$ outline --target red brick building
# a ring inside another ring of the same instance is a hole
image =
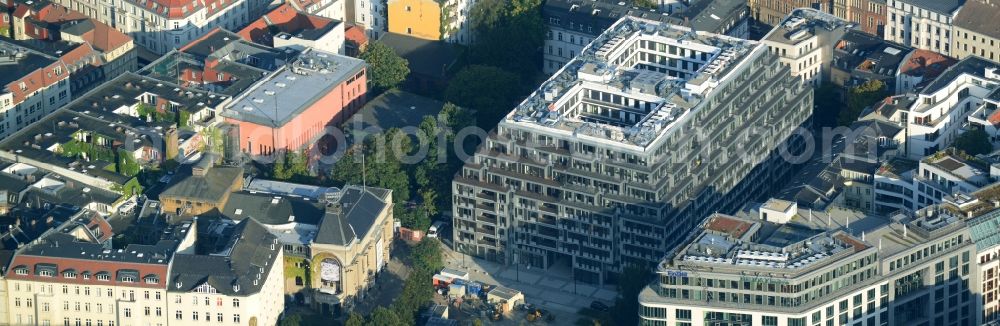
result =
[[[253,155],[269,155],[276,150],[294,150],[309,149],[324,134],[326,126],[337,126],[360,109],[365,104],[367,87],[366,65],[363,60],[314,50],[307,50],[294,60],[234,99],[231,108],[222,114],[228,122],[238,126],[240,148],[243,152]]]

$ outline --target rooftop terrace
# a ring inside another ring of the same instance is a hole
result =
[[[759,43],[714,34],[693,31],[685,27],[628,16],[618,21],[586,47],[578,57],[570,62],[543,84],[507,116],[506,123],[540,128],[569,135],[633,146],[642,150],[668,132],[677,122],[685,119],[742,61]]]
[[[797,44],[813,36],[825,33],[830,33],[845,27],[850,28],[854,26],[846,21],[829,14],[816,10],[805,8],[801,8],[793,11],[783,20],[781,24],[772,29],[764,38],[765,40],[779,43],[790,44]]]

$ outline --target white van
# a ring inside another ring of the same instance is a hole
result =
[[[443,229],[444,225],[444,222],[438,221],[433,223],[431,227],[429,229],[427,235],[427,237],[433,238],[437,238],[438,236],[439,230]]]

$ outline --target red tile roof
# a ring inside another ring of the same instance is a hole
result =
[[[900,73],[907,74],[913,76],[923,76],[925,81],[933,79],[942,73],[946,69],[957,62],[955,59],[948,57],[936,52],[922,49],[915,49],[911,54],[909,60],[906,61],[900,69]]]
[[[50,23],[63,23],[73,21],[85,20],[89,17],[58,4],[49,4],[42,8],[35,16],[40,21]]]
[[[345,31],[345,40],[353,43],[360,48],[363,48],[368,43],[368,39],[363,29],[357,26],[353,25],[349,25]]]
[[[57,61],[44,68],[38,69],[19,79],[7,84],[5,88],[13,94],[13,104],[15,105],[22,102],[33,93],[41,89],[52,85],[64,79],[68,78],[70,72],[66,66],[62,61]],[[57,67],[61,70],[60,74],[54,73]],[[23,81],[25,87],[22,91],[20,85]]]
[[[125,45],[132,41],[132,38],[125,34],[105,24],[91,18],[91,22],[94,24],[94,28],[81,36],[84,40],[92,45],[97,49],[104,52],[109,52]]]
[[[284,3],[254,22],[250,23],[247,27],[237,33],[243,38],[249,41],[260,44],[269,46],[273,46],[273,42],[272,27],[281,32],[293,34],[303,30],[312,29],[322,29],[327,27],[332,24],[336,24],[334,20],[327,18],[300,12],[287,3]]]
[[[723,233],[735,238],[740,238],[749,230],[752,225],[751,223],[739,220],[721,214],[717,214],[712,216],[705,226],[705,229]]]

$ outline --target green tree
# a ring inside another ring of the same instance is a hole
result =
[[[618,280],[618,296],[611,310],[611,314],[614,318],[615,324],[622,325],[635,325],[639,324],[638,315],[639,306],[638,301],[638,293],[647,285],[650,274],[649,269],[639,266],[632,265],[625,268]]]
[[[364,317],[357,313],[353,311],[349,313],[348,318],[345,322],[345,326],[364,326]]]
[[[463,69],[454,76],[445,91],[445,100],[476,111],[478,119],[477,124],[486,129],[492,128],[501,117],[512,109],[519,98],[520,79],[517,75],[496,67],[477,65],[473,65]]]
[[[401,326],[406,325],[400,317],[392,310],[385,307],[377,307],[372,313],[371,317],[366,323],[366,325],[379,326]]]
[[[330,172],[330,179],[339,185],[353,184],[358,185],[365,183],[368,185],[392,190],[394,201],[400,203],[410,199],[410,176],[404,169],[399,157],[395,153],[394,147],[398,147],[402,153],[410,153],[414,150],[410,139],[397,129],[391,129],[385,133],[364,140],[364,146],[355,146],[334,165]]]
[[[271,177],[276,180],[280,180],[282,181],[289,180],[292,176],[291,170],[289,168],[289,159],[288,155],[284,155],[280,158],[271,164]]]
[[[659,7],[656,1],[652,0],[634,0],[633,3],[637,6],[642,8],[651,9],[658,9]]]
[[[859,116],[865,108],[874,105],[879,101],[883,100],[888,94],[884,83],[880,80],[869,80],[858,86],[851,87],[847,95],[847,105],[845,109],[841,111],[838,117],[838,124],[845,126],[849,125],[857,120]]]
[[[833,127],[837,126],[840,113],[843,109],[845,105],[840,101],[839,87],[830,83],[825,83],[814,90],[814,103],[815,105],[813,114],[814,126],[818,130],[823,127]]]
[[[302,324],[302,317],[298,314],[291,314],[282,319],[281,320],[279,324],[281,326],[298,326]]]
[[[481,0],[474,4],[470,16],[477,39],[470,52],[470,63],[495,66],[510,71],[517,72],[521,77],[533,79],[539,73],[541,66],[541,49],[544,42],[546,30],[542,21],[541,10],[542,0]]]
[[[360,55],[359,58],[365,61],[369,66],[368,73],[369,77],[368,81],[375,89],[378,92],[394,88],[404,81],[410,72],[408,65],[408,61],[396,54],[392,48],[377,41],[370,43]]]
[[[953,146],[960,150],[961,150],[970,155],[988,154],[988,153],[992,152],[992,145],[989,139],[989,135],[983,130],[977,128],[963,133],[954,140]]]

